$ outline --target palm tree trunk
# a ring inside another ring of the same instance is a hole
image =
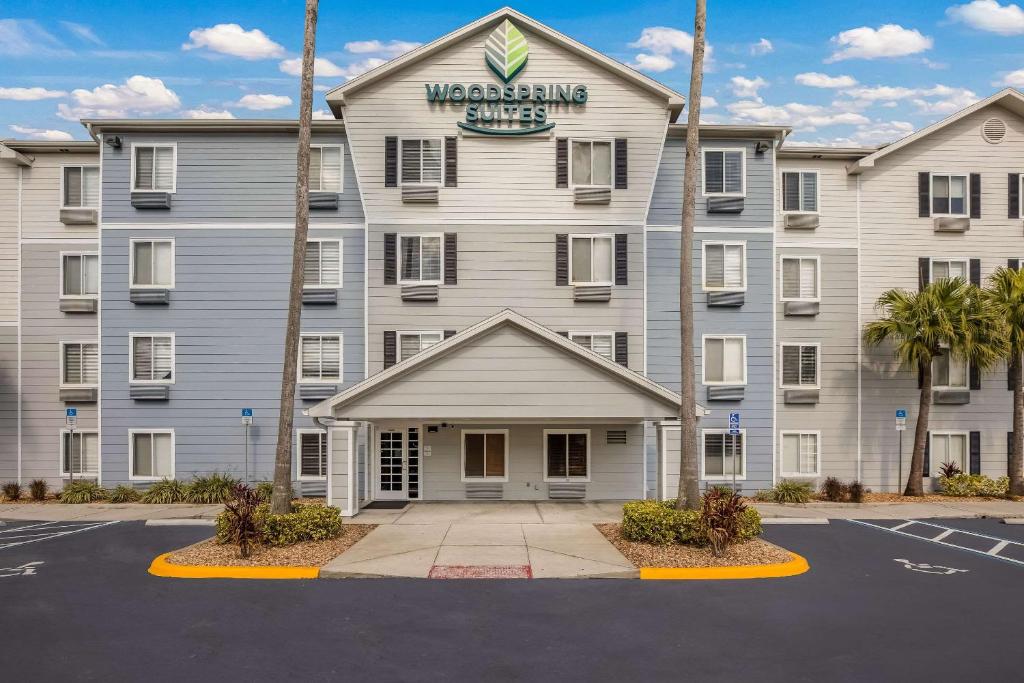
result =
[[[695,409],[696,403],[693,307],[692,262],[695,202],[698,162],[700,102],[702,87],[706,24],[706,0],[696,0],[692,63],[688,106],[680,255],[680,284],[679,288],[681,359],[681,401],[680,476],[677,508],[696,509],[699,505],[699,484],[697,419]]]
[[[313,71],[318,7],[318,0],[306,0],[304,42],[300,92],[299,125],[295,203],[295,225],[291,279],[285,340],[277,441],[271,509],[272,514],[284,514],[291,511],[292,443],[295,386],[297,381],[297,365],[304,271],[309,219],[309,171],[312,113]]]
[[[1012,455],[1009,462],[1008,473],[1010,483],[1009,494],[1016,496],[1024,496],[1024,379],[1020,352],[1018,351],[1012,361],[1011,366],[1011,372],[1014,379],[1013,390],[1013,442]]]
[[[920,371],[922,379],[920,394],[918,417],[916,421],[913,451],[908,479],[904,493],[905,496],[924,496],[922,479],[925,474],[923,470],[925,445],[928,433],[928,428],[932,398],[932,390],[933,382],[931,361],[920,363]]]

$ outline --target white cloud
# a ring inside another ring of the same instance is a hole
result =
[[[386,41],[372,40],[347,42],[345,45],[345,50],[354,54],[371,54],[384,55],[393,58],[419,47],[422,43],[397,40]]]
[[[774,46],[772,42],[766,38],[762,38],[758,41],[750,46],[750,53],[755,56],[759,56],[771,53],[774,51]]]
[[[902,138],[914,132],[915,126],[911,123],[904,121],[897,121],[881,122],[877,121],[867,125],[858,127],[853,136],[854,140],[863,145],[875,145],[893,142]]]
[[[844,102],[837,102],[834,106],[844,107],[848,109],[857,110],[877,105],[885,107],[894,107],[897,102],[909,100],[915,105],[920,113],[931,114],[946,114],[953,113],[979,100],[977,94],[968,89],[938,84],[929,88],[911,88],[900,86],[884,86],[858,87],[842,90],[841,95],[852,99]]]
[[[353,78],[373,68],[385,64],[388,60],[378,57],[370,57],[358,62],[353,63],[346,66],[340,66],[325,58],[316,57],[314,63],[314,74],[318,77],[339,77],[347,79]],[[279,69],[284,73],[295,76],[301,75],[301,59],[290,59],[282,61],[279,65]]]
[[[742,121],[762,124],[789,125],[804,131],[812,131],[821,127],[844,124],[854,125],[867,124],[870,120],[861,114],[854,112],[835,111],[822,106],[791,102],[780,106],[766,104],[761,98],[747,100],[741,100],[730,104],[726,107],[733,116]]]
[[[673,55],[677,53],[682,53],[692,57],[693,49],[693,36],[685,31],[668,27],[644,27],[638,40],[628,44],[629,47],[646,51],[637,54],[634,60],[630,65],[640,70],[654,72],[666,71],[677,65]],[[711,63],[712,51],[710,44],[705,45],[705,66]]]
[[[114,118],[125,117],[131,114],[151,115],[180,108],[180,101],[176,93],[166,87],[161,79],[138,75],[128,78],[123,85],[105,84],[91,90],[76,89],[70,94],[76,106],[69,106],[63,103],[58,106],[58,115],[68,120],[93,117]]]
[[[235,105],[244,108],[257,111],[263,111],[281,108],[291,105],[292,101],[290,97],[270,94],[249,94],[242,97]]]
[[[718,101],[714,97],[706,95],[702,95],[700,100],[701,104],[701,110],[713,108],[718,106]]]
[[[312,118],[315,120],[335,120],[335,116],[329,111],[324,109],[319,109],[312,112]]]
[[[67,30],[81,40],[100,46],[105,46],[104,41],[98,37],[90,26],[68,21],[60,21],[61,25]]]
[[[230,111],[224,110],[216,110],[205,105],[202,105],[195,109],[185,110],[181,112],[182,118],[195,119],[232,119],[237,118]]]
[[[980,99],[972,90],[938,85],[922,92],[922,96],[912,100],[921,113],[946,115],[954,113],[976,102]],[[933,99],[923,99],[927,97]]]
[[[865,26],[844,31],[831,39],[837,49],[825,62],[830,63],[850,59],[872,59],[892,57],[900,57],[919,53],[930,49],[933,45],[932,38],[925,36],[915,29],[906,29],[896,24],[886,24],[877,29]]]
[[[218,24],[212,27],[192,30],[189,34],[191,41],[182,45],[182,50],[188,50],[205,48],[213,52],[234,56],[249,60],[254,60],[281,57],[285,51],[283,47],[273,41],[259,29],[244,30],[239,24],[229,23],[227,24]]]
[[[753,79],[749,79],[741,76],[735,76],[730,79],[730,87],[733,93],[736,97],[747,98],[758,98],[759,90],[767,86],[769,83],[759,76]]]
[[[16,125],[11,125],[10,128],[13,132],[31,139],[57,141],[69,141],[74,139],[72,135],[64,131],[51,129],[42,129],[27,127]]]
[[[71,51],[66,49],[58,39],[44,29],[36,22],[32,20],[8,19],[0,19],[0,55],[19,57],[29,56],[34,57],[52,57],[71,56]]]
[[[961,22],[975,29],[1007,36],[1024,34],[1024,10],[1019,6],[1015,4],[1002,5],[995,0],[974,0],[969,3],[948,8],[945,13],[951,20]]]
[[[848,88],[857,85],[857,80],[848,75],[830,76],[826,74],[815,72],[798,73],[794,79],[796,83],[810,87],[831,89],[832,88]]]
[[[68,92],[59,90],[49,90],[42,87],[20,87],[4,88],[0,87],[0,100],[32,101],[46,99],[57,98],[67,96]]]
[[[1019,89],[1024,87],[1024,69],[1020,69],[1006,74],[1001,80],[993,85],[1000,85],[1014,87]]]
[[[673,68],[676,63],[672,58],[664,55],[652,55],[640,53],[636,56],[631,66],[639,70],[648,72],[659,73]]]

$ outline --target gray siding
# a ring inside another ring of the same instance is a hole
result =
[[[17,480],[18,470],[18,425],[17,421],[18,405],[18,328],[13,325],[1,325],[0,330],[0,482]]]

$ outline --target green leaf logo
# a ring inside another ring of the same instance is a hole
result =
[[[525,37],[511,21],[506,19],[503,23],[496,28],[488,37],[485,46],[485,57],[487,65],[504,83],[509,83],[526,65],[529,47]]]

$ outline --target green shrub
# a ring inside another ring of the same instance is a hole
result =
[[[167,504],[183,502],[188,491],[188,486],[174,479],[163,479],[150,487],[141,497],[141,502],[151,504]]]
[[[685,542],[682,538],[692,539],[699,515],[696,511],[675,510],[675,500],[665,501],[641,500],[627,503],[623,506],[622,534],[627,540],[658,545],[665,545],[677,542]]]
[[[120,484],[113,489],[110,493],[110,502],[120,504],[137,502],[141,499],[142,495],[138,490],[130,486],[124,484]]]
[[[805,503],[809,502],[814,491],[813,485],[809,482],[801,481],[781,480],[774,488],[760,492],[756,499],[765,502],[790,503]]]
[[[273,491],[273,482],[267,481],[263,481],[256,484],[255,489],[261,502],[269,503],[271,499]]]
[[[939,481],[941,493],[951,496],[964,496],[968,497],[977,496],[1004,497],[1008,495],[1009,489],[1009,480],[1005,475],[994,480],[984,475],[959,474],[951,477],[940,477]]]
[[[241,481],[226,474],[215,473],[208,476],[197,477],[189,485],[185,498],[186,502],[198,504],[213,504],[222,503],[231,495],[234,488]]]
[[[755,508],[747,506],[739,515],[737,541],[747,541],[759,537],[763,531],[760,514]]]
[[[336,537],[342,532],[342,522],[339,508],[317,505],[298,505],[292,513],[281,515],[267,515],[262,532],[266,543],[275,546],[284,546],[306,541],[321,541]]]
[[[83,504],[102,500],[108,497],[107,491],[94,481],[82,480],[66,483],[60,494],[60,503],[65,504]]]
[[[48,492],[48,483],[42,479],[34,479],[29,486],[29,490],[31,498],[36,501],[41,501],[45,500]]]
[[[17,500],[20,498],[22,491],[21,485],[17,482],[8,482],[3,485],[3,495],[5,499],[13,501]]]

